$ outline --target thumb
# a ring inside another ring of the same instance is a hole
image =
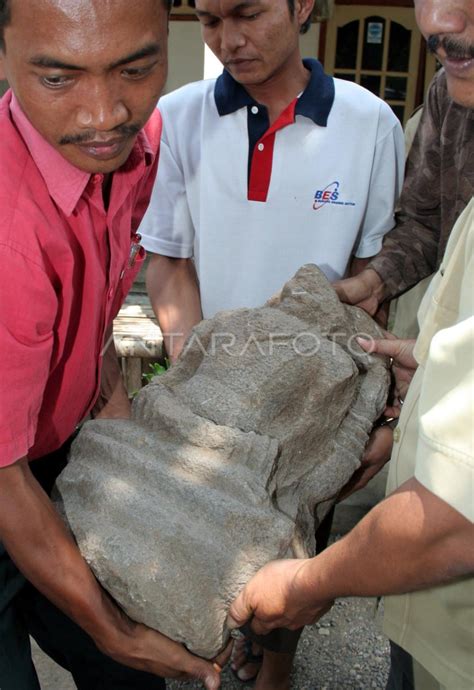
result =
[[[227,621],[227,627],[231,630],[242,627],[253,615],[254,611],[250,604],[246,601],[246,589],[244,589],[233,602],[229,610]]]
[[[207,690],[218,690],[221,685],[220,667],[205,660],[196,659],[195,663],[189,674],[192,677],[202,682],[204,686]]]

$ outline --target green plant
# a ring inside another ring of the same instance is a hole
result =
[[[149,371],[142,374],[142,378],[148,383],[156,376],[163,375],[169,369],[170,365],[169,359],[165,357],[164,364],[157,362],[150,363],[148,366]]]

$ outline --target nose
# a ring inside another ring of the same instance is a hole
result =
[[[230,20],[222,20],[220,41],[221,45],[221,50],[224,55],[232,56],[237,49],[244,47],[246,43],[246,39],[238,23]]]
[[[105,83],[98,83],[92,86],[89,84],[81,98],[81,103],[77,111],[77,125],[82,128],[93,129],[97,131],[110,131],[125,123],[129,120],[129,112],[125,104],[121,98],[109,84]]]
[[[447,34],[461,34],[466,30],[468,21],[467,10],[473,0],[415,0],[415,4],[417,20],[421,30],[425,36]]]

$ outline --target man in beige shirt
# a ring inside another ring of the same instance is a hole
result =
[[[263,634],[276,627],[298,628],[318,620],[336,597],[393,595],[386,598],[385,630],[393,642],[392,667],[388,688],[392,690],[472,690],[474,675],[474,526],[474,436],[472,422],[474,414],[474,198],[457,222],[449,241],[444,260],[420,308],[421,332],[414,348],[413,341],[388,340],[360,343],[366,350],[393,356],[398,396],[403,399],[408,379],[415,373],[404,402],[396,432],[386,499],[372,510],[350,533],[313,559],[277,561],[266,565],[249,583],[230,609],[230,626],[241,626],[253,615],[252,627],[256,633]],[[399,647],[415,658],[415,664]]]

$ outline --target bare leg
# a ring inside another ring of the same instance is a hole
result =
[[[244,682],[256,678],[255,690],[290,690],[290,676],[294,657],[294,653],[271,652],[263,649],[256,644],[252,644],[250,653],[245,638],[241,638],[235,641],[232,659],[232,667],[238,678]],[[263,659],[258,658],[263,652]]]
[[[293,664],[294,654],[292,653],[272,652],[264,650],[263,664],[257,678],[255,686],[255,690],[290,690],[290,677]]]

